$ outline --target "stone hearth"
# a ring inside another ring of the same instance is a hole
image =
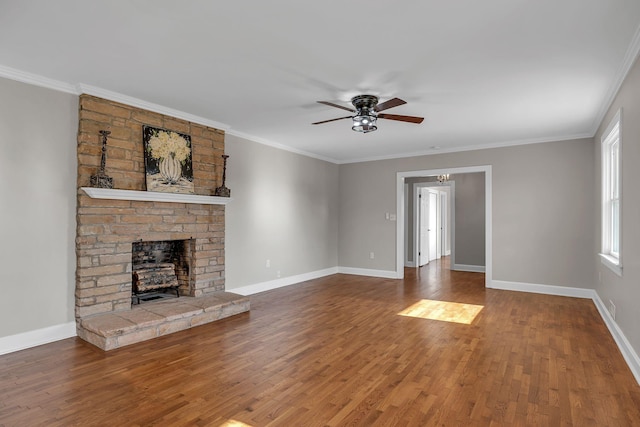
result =
[[[249,311],[250,305],[249,298],[222,291],[203,297],[183,297],[151,302],[139,306],[135,306],[130,310],[88,317],[79,320],[78,335],[83,339],[105,350],[110,350],[131,344],[191,328],[244,312]]]

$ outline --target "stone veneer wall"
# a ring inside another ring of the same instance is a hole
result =
[[[87,95],[81,95],[79,100],[77,229],[76,246],[77,263],[76,278],[76,318],[131,309],[131,249],[133,241],[177,240],[193,238],[193,254],[189,295],[196,297],[224,289],[224,205],[195,204],[92,199],[79,188],[90,186],[90,176],[98,171],[101,159],[100,129],[111,131],[108,141],[106,172],[114,180],[114,189],[145,190],[145,172],[142,135],[142,126],[146,124],[191,135],[195,194],[210,195],[221,182],[224,147],[224,131]]]

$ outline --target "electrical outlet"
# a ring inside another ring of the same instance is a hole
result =
[[[280,278],[281,277],[281,273],[280,270],[277,270],[277,278]]]
[[[610,300],[609,301],[609,311],[614,321],[616,318],[616,307],[614,303]]]
[[[270,260],[271,259],[267,259],[266,262],[266,268],[270,268],[271,265]]]
[[[369,259],[374,259],[375,255],[374,256],[374,252],[370,252],[369,257],[371,258]]]

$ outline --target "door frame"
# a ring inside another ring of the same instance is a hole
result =
[[[490,287],[492,280],[492,268],[493,264],[492,251],[492,165],[477,166],[424,170],[397,172],[396,177],[396,212],[397,216],[396,233],[396,278],[400,279],[404,278],[405,242],[405,187],[404,183],[406,178],[430,176],[435,176],[443,174],[453,174],[485,172],[485,266],[485,287]],[[452,257],[454,253],[454,248],[452,242]]]

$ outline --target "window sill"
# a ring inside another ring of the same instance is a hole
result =
[[[619,276],[622,277],[622,267],[619,260],[609,255],[604,254],[600,253],[599,255],[602,263],[603,264],[612,271]]]

